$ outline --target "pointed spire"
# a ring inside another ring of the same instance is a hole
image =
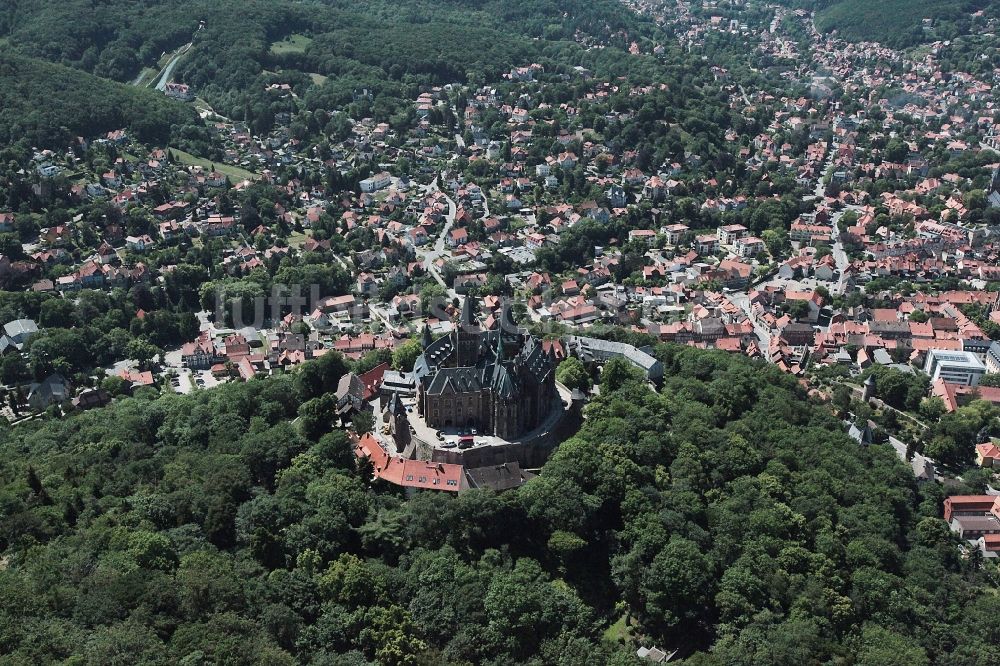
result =
[[[504,371],[504,353],[502,341],[502,329],[497,329],[497,340],[493,370],[492,384],[495,390],[498,386]]]
[[[425,349],[431,345],[433,341],[433,337],[430,329],[428,324],[425,322],[422,332],[421,343],[423,348]]]

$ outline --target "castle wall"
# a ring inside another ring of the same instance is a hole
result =
[[[424,416],[425,420],[430,427],[439,429],[447,427],[475,427],[487,432],[492,424],[491,413],[492,401],[490,392],[486,390],[479,392],[439,395],[427,395]]]
[[[559,442],[563,441],[575,434],[581,422],[580,410],[571,410],[563,412],[552,428],[521,441],[492,445],[481,445],[468,449],[453,449],[431,448],[430,459],[435,462],[458,464],[471,468],[500,465],[506,462],[517,461],[524,468],[537,468],[543,465]]]

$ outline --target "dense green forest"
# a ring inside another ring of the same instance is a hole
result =
[[[491,29],[487,42],[473,37],[445,42],[438,47],[458,53],[472,52],[472,45],[487,49],[519,38],[573,39],[577,32],[611,34],[626,30],[634,39],[651,33],[651,27],[613,1],[555,0],[449,0],[440,3],[427,0],[375,0],[360,5],[342,0],[183,0],[135,2],[131,0],[13,0],[0,9],[0,34],[9,35],[9,42],[29,54],[82,68],[104,77],[125,81],[132,79],[142,67],[154,64],[162,53],[193,40],[221,54],[237,47],[259,63],[262,53],[253,48],[259,40],[273,41],[302,30],[314,33],[349,31],[366,25],[391,34],[408,25],[419,33],[432,26],[449,32],[459,27]],[[358,49],[406,46],[394,39],[382,38],[349,45]]]
[[[813,3],[820,6],[816,16],[816,27],[822,32],[837,30],[841,36],[851,41],[876,41],[892,47],[903,48],[933,40],[946,40],[971,31],[971,12],[990,6],[996,7],[997,3],[986,0],[882,0],[876,3],[865,0],[835,0]],[[924,31],[923,19],[933,19],[932,29]]]
[[[0,436],[0,651],[9,663],[162,664],[628,664],[636,660],[618,640],[625,633],[694,651],[690,664],[991,664],[1000,659],[995,621],[1000,599],[977,585],[985,572],[961,557],[940,513],[942,490],[934,485],[920,488],[888,447],[858,448],[827,409],[808,402],[800,386],[773,367],[716,352],[660,345],[668,379],[660,392],[651,391],[624,362],[609,363],[580,433],[562,444],[535,480],[516,492],[421,493],[408,498],[392,487],[371,486],[369,469],[356,467],[346,434],[331,427],[331,392],[349,365],[334,353],[295,372],[182,396],[143,393],[102,410],[23,424]]]
[[[139,140],[165,144],[172,139],[179,139],[183,129],[202,124],[193,109],[167,99],[159,93],[118,84],[77,70],[0,50],[0,144],[6,145],[23,139],[30,145],[42,147],[59,147],[68,145],[69,140],[77,136],[94,137],[115,129],[129,128]]]
[[[344,110],[353,118],[372,117],[401,129],[416,122],[412,101],[427,86],[457,82],[497,84],[512,67],[538,62],[545,68],[547,102],[557,104],[577,97],[572,68],[581,64],[603,78],[627,77],[633,84],[663,83],[667,88],[641,99],[620,95],[617,107],[646,105],[637,122],[621,127],[598,121],[608,141],[621,146],[643,146],[640,165],[669,155],[678,160],[687,149],[711,158],[724,128],[746,122],[706,99],[711,62],[688,60],[669,42],[661,58],[629,55],[625,47],[638,40],[648,53],[656,39],[656,26],[611,0],[560,2],[549,0],[452,0],[441,4],[420,0],[379,0],[361,5],[343,2],[290,2],[177,0],[143,4],[113,0],[95,4],[85,0],[62,2],[15,3],[0,20],[0,30],[12,50],[122,81],[133,81],[141,70],[146,81],[167,60],[160,55],[190,41],[192,45],[173,70],[173,77],[188,84],[221,115],[246,122],[254,134],[267,134],[277,113],[295,108],[328,118],[331,110]],[[299,101],[276,98],[266,88],[276,82],[292,84]],[[332,126],[324,120],[301,131],[301,138],[315,137],[320,129],[338,136],[343,125]],[[81,125],[89,116],[74,117],[72,104],[63,108],[69,119],[52,127]],[[609,48],[586,49],[592,42]]]
[[[451,0],[443,3],[424,0],[376,0],[363,4],[333,1],[193,0],[136,3],[129,0],[15,2],[0,11],[0,36],[6,35],[7,45],[27,55],[50,60],[122,82],[133,81],[144,68],[160,69],[161,55],[191,41],[194,47],[181,59],[174,77],[190,84],[221,113],[250,122],[266,113],[265,82],[280,80],[311,88],[306,99],[308,108],[330,108],[349,103],[359,90],[370,91],[374,108],[366,111],[384,118],[413,99],[420,84],[437,84],[481,78],[494,81],[511,67],[537,61],[566,69],[580,63],[618,76],[652,64],[631,62],[624,70],[619,48],[610,53],[588,53],[571,41],[576,38],[624,48],[632,40],[648,39],[655,28],[612,0],[559,2],[551,0]],[[305,36],[304,47],[296,49],[270,48],[293,35]],[[314,84],[309,74],[327,77],[324,84]]]

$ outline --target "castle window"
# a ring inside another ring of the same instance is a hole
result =
[[[452,486],[457,486],[458,484],[456,480],[447,480],[446,483],[447,485]]]

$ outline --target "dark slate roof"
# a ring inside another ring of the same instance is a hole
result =
[[[876,321],[869,322],[869,330],[873,333],[896,333],[906,335],[910,335],[910,330],[908,322]]]
[[[499,491],[518,487],[534,475],[522,471],[517,460],[499,465],[469,469],[465,470],[471,488],[491,488]]]
[[[358,376],[353,373],[349,373],[342,376],[339,381],[336,393],[338,400],[342,399],[348,395],[359,400],[363,399],[365,391],[365,386]]]
[[[450,335],[434,341],[417,360],[414,367],[414,374],[431,395],[452,391],[461,393],[478,391],[489,388],[500,395],[509,396],[516,394],[523,382],[542,382],[554,371],[555,361],[553,355],[546,353],[538,340],[531,336],[505,334],[502,330],[479,331],[479,360],[476,366],[471,368],[442,368],[452,357],[455,352],[454,338]],[[516,342],[519,346],[513,357],[508,357],[511,345]]]
[[[513,379],[510,373],[504,365],[497,365],[492,386],[493,390],[501,397],[505,398],[513,396],[517,390]]]
[[[427,394],[434,395],[448,393],[464,393],[481,391],[486,384],[485,368],[444,368],[437,371],[432,380],[427,390]]]

